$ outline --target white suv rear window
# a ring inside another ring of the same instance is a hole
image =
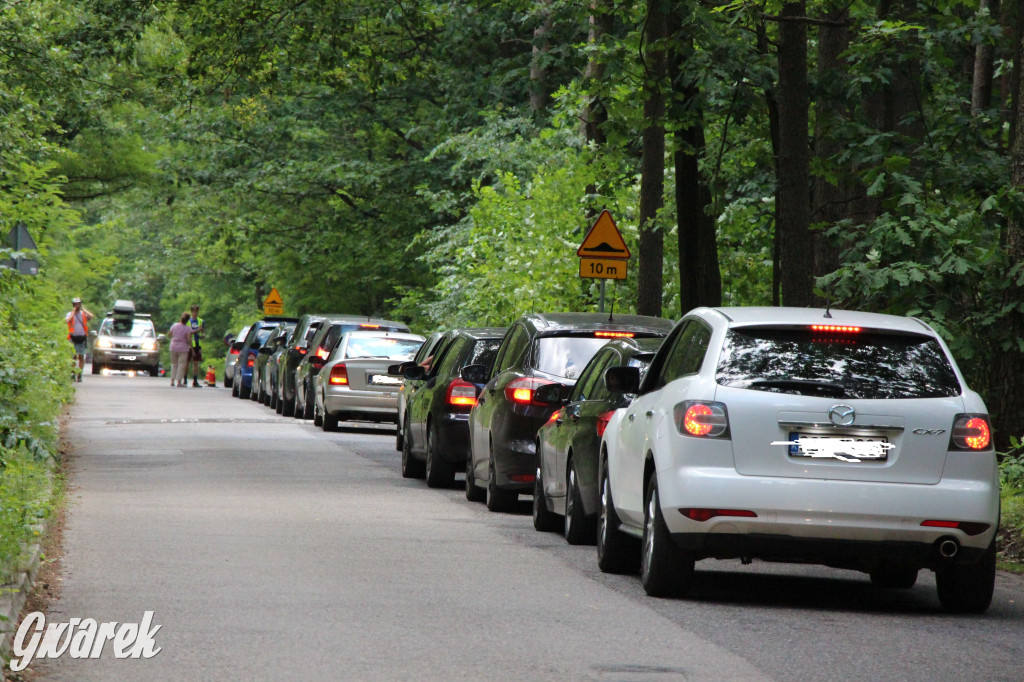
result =
[[[961,388],[953,369],[936,339],[923,335],[864,331],[857,333],[814,332],[810,329],[744,328],[729,329],[717,369],[716,380],[719,385],[767,391],[852,399],[899,399],[953,397],[961,394]]]

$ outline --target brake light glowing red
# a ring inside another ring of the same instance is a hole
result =
[[[516,404],[525,405],[533,404],[533,395],[537,388],[544,385],[555,383],[555,382],[534,378],[519,378],[509,383],[505,389],[505,396],[508,401]]]
[[[615,411],[608,411],[598,415],[596,421],[596,432],[598,437],[602,437],[612,416]]]
[[[251,354],[247,360],[247,367],[252,367],[254,366],[255,358]]]
[[[725,405],[719,402],[701,401],[685,401],[676,405],[674,409],[674,418],[679,432],[685,435],[696,437],[727,437],[728,427],[728,419]]]
[[[753,511],[749,510],[731,509],[695,508],[681,508],[677,510],[686,517],[692,520],[700,522],[704,522],[716,517],[722,516],[731,517],[756,518],[757,514]]]
[[[461,407],[474,407],[477,403],[476,390],[476,386],[459,378],[455,378],[447,389],[446,400],[449,405]]]
[[[596,331],[594,334],[595,337],[602,338],[633,338],[636,334],[629,332]]]
[[[926,520],[919,524],[923,527],[931,527],[949,529],[957,529],[969,536],[975,536],[985,532],[991,525],[987,523],[977,522],[966,522],[946,520]]]
[[[337,364],[332,367],[329,378],[329,385],[348,385],[349,381],[345,364]]]
[[[230,352],[233,355],[237,355],[240,353],[240,349],[232,348],[231,347]]]
[[[981,416],[965,415],[957,418],[954,423],[951,436],[953,444],[958,448],[970,450],[985,450],[991,446],[991,429],[987,418]]]
[[[862,328],[857,326],[831,325],[822,325],[811,325],[811,330],[819,332],[857,333],[861,333]]]
[[[304,355],[307,353],[307,349],[300,346],[296,346],[295,349],[300,355]]]
[[[316,356],[325,359],[330,355],[330,351],[323,347],[318,347],[316,352]]]

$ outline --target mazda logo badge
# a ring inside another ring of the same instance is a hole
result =
[[[835,426],[850,426],[855,420],[855,411],[853,407],[846,405],[839,404],[831,407],[828,412],[829,419]]]

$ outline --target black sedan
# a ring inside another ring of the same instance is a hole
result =
[[[402,471],[405,477],[425,477],[429,487],[451,487],[456,471],[464,470],[469,454],[469,440],[468,423],[470,411],[476,403],[477,395],[483,384],[474,384],[461,379],[459,371],[467,365],[491,365],[505,331],[502,327],[455,330],[449,343],[444,345],[429,369],[417,365],[406,370],[405,375],[408,379],[422,381],[421,386],[408,398],[405,413]]]
[[[534,488],[533,519],[535,528],[540,531],[562,530],[569,544],[594,544],[596,537],[596,522],[600,504],[598,484],[598,464],[600,444],[604,429],[614,410],[629,405],[634,395],[610,392],[602,378],[609,367],[625,366],[636,367],[644,374],[661,342],[660,338],[625,338],[612,341],[600,349],[583,371],[564,405],[539,429],[536,443],[538,464]],[[541,402],[545,399],[543,387],[535,398]],[[561,405],[558,394],[551,394],[551,401]]]
[[[493,368],[482,365],[469,365],[461,371],[462,378],[471,383],[486,383],[470,416],[471,455],[467,475],[467,498],[478,499],[483,495],[491,511],[506,511],[514,507],[519,493],[532,493],[536,474],[536,433],[556,409],[556,405],[534,400],[536,390],[548,384],[559,384],[566,397],[585,366],[603,345],[615,338],[662,338],[672,329],[672,321],[648,316],[618,315],[613,319],[602,313],[527,314],[517,320],[503,338]]]

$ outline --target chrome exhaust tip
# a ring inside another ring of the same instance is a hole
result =
[[[936,548],[939,556],[943,559],[949,560],[955,558],[959,552],[960,546],[956,539],[949,537],[945,537],[936,541]]]

